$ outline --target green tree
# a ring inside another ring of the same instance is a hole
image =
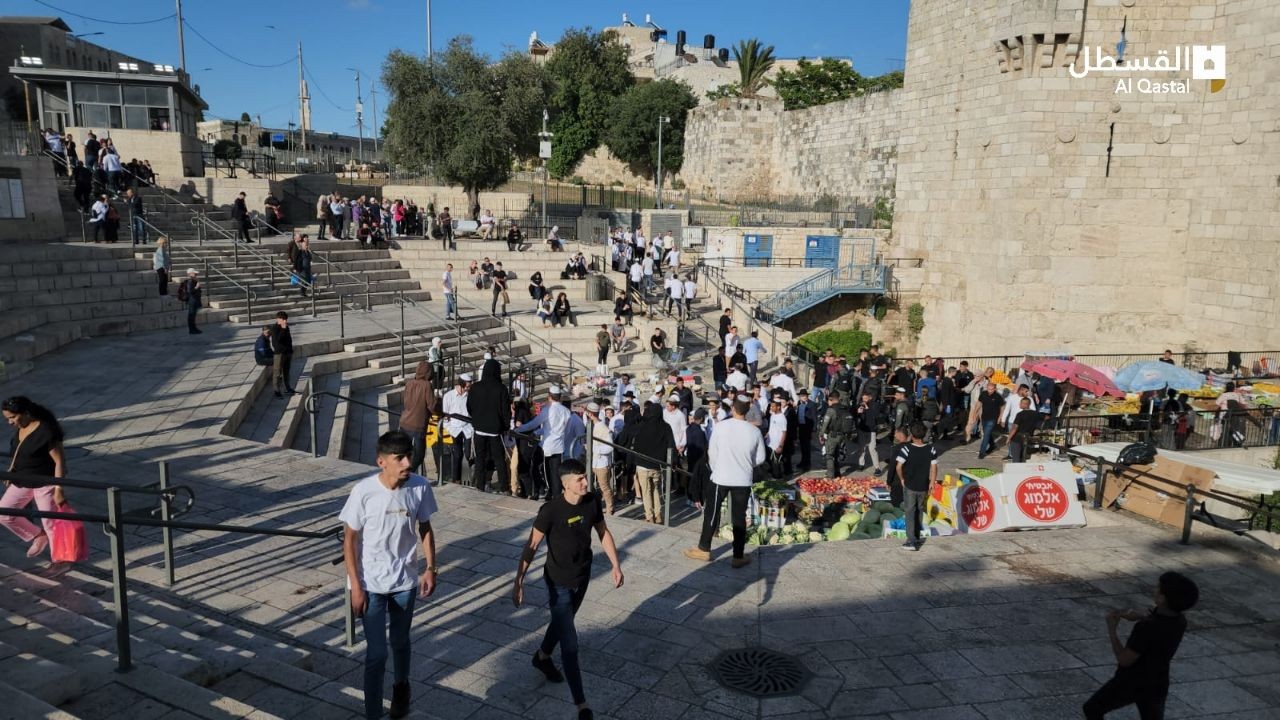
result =
[[[549,108],[554,121],[551,128],[554,133],[552,156],[548,163],[548,170],[555,177],[561,178],[570,176],[582,157],[600,144],[614,101],[631,87],[634,81],[628,65],[628,52],[612,32],[593,32],[589,27],[581,30],[570,28],[562,35],[545,67],[554,84]]]
[[[781,69],[772,82],[786,110],[800,109],[846,99],[856,94],[863,79],[848,62],[832,58],[825,58],[816,63],[800,59],[795,70]]]
[[[612,153],[639,175],[653,177],[658,164],[658,129],[659,117],[669,117],[670,121],[662,129],[662,167],[665,173],[677,172],[682,165],[684,132],[688,111],[698,104],[688,85],[680,82],[665,79],[633,87],[616,100],[603,140]]]
[[[531,134],[540,123],[550,85],[548,75],[526,57],[512,52],[496,65],[475,51],[468,36],[455,37],[430,65],[417,57],[398,50],[390,52],[384,64],[382,80],[391,98],[385,117],[385,151],[391,162],[405,167],[423,170],[430,168],[445,181],[462,186],[468,197],[469,210],[478,205],[478,192],[497,187],[509,179],[516,160],[536,154],[536,137]]]
[[[741,96],[741,90],[738,83],[728,83],[719,86],[705,93],[706,100],[713,101],[726,98],[736,98]]]
[[[739,85],[741,98],[755,98],[763,87],[770,83],[765,77],[776,62],[773,53],[774,47],[770,45],[762,48],[758,39],[741,40],[733,49],[734,56],[739,68],[740,76]]]
[[[240,122],[251,123],[252,121],[250,114],[246,112],[242,112],[240,118]]]
[[[904,72],[901,70],[896,70],[882,75],[869,78],[864,78],[861,84],[859,93],[902,88],[904,81]]]

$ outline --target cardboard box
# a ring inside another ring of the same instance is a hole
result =
[[[1152,465],[1132,466],[1132,469],[1146,472],[1156,477],[1143,476],[1124,471],[1119,477],[1112,474],[1108,475],[1103,496],[1103,507],[1109,507],[1116,503],[1123,509],[1170,526],[1181,528],[1185,517],[1185,505],[1186,487],[1189,483],[1200,490],[1207,491],[1212,489],[1215,476],[1213,471],[1158,457]],[[1131,482],[1136,478],[1159,489],[1150,488]]]

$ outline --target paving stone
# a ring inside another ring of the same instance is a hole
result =
[[[1229,680],[1219,679],[1176,684],[1170,687],[1170,695],[1186,703],[1198,712],[1213,713],[1253,710],[1267,707],[1265,702],[1245,689]]]

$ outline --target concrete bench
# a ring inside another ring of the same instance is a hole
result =
[[[479,231],[479,223],[474,220],[453,220],[452,223],[455,237],[460,236],[476,235]]]

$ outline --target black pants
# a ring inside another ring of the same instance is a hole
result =
[[[454,437],[454,443],[450,446],[449,468],[450,466],[450,480],[455,483],[461,484],[462,480],[462,469],[464,461],[467,455],[468,443],[465,437]]]
[[[292,352],[286,353],[278,353],[274,355],[273,372],[273,383],[274,389],[277,394],[285,392],[293,392],[289,379],[292,357]]]
[[[746,531],[746,510],[750,487],[729,487],[712,484],[713,491],[704,506],[702,528],[698,548],[710,552],[712,539],[719,530],[721,504],[727,495],[730,505],[730,522],[733,534],[732,547],[732,557],[741,559],[744,554]]]
[[[250,233],[250,222],[248,218],[244,217],[239,220],[239,227],[237,237],[237,239],[242,239],[246,242],[251,242]]]
[[[485,436],[477,433],[472,440],[475,452],[475,465],[472,472],[475,488],[483,492],[487,489],[490,473],[488,465],[491,461],[497,470],[498,487],[501,492],[508,492],[510,488],[510,480],[509,465],[501,436]]]
[[[401,431],[406,433],[412,441],[411,472],[421,474],[423,474],[423,463],[425,459],[426,451],[426,445],[425,430],[407,430],[400,428]]]
[[[160,295],[168,295],[169,276],[168,272],[165,268],[156,269],[158,286],[158,291]]]
[[[1086,720],[1102,720],[1107,713],[1132,704],[1136,705],[1141,720],[1163,720],[1167,693],[1142,693],[1125,681],[1113,677],[1105,684],[1084,704],[1083,709]]]
[[[328,225],[328,221],[326,218],[318,219],[317,240],[324,240],[326,233],[326,228]]]
[[[560,466],[562,455],[558,453],[556,454],[545,454],[543,462],[544,474],[545,479],[548,489],[548,498],[553,499],[559,497],[562,493],[562,488],[560,478]]]
[[[920,542],[920,533],[922,518],[927,503],[928,491],[915,491],[907,489],[904,494],[904,506],[907,541],[918,546]]]
[[[198,312],[198,306],[188,304],[187,317],[188,328],[190,333],[196,333],[200,332],[197,327],[196,322],[196,316]]]
[[[87,209],[91,204],[91,184],[76,183],[74,191],[74,197],[79,206],[83,209]]]
[[[812,443],[813,423],[804,423],[799,425],[799,440],[800,466],[802,470],[807,470],[810,468]]]
[[[609,348],[608,346],[601,348],[598,347],[597,363],[601,365],[606,365],[609,352]]]

